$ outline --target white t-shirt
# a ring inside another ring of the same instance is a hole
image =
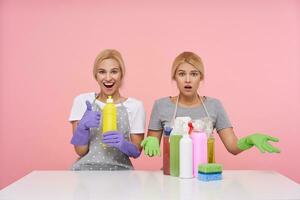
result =
[[[128,113],[130,126],[130,132],[131,134],[135,134],[144,133],[145,131],[145,118],[146,116],[143,104],[142,102],[136,99],[128,97],[126,101],[123,102],[123,104],[126,108]],[[73,103],[73,104],[69,118],[69,121],[76,121],[81,120],[82,117],[86,110],[86,103],[84,103],[88,100],[91,104],[94,101],[95,97],[95,93],[91,92],[92,93],[87,93],[81,94],[75,97]],[[106,104],[98,100],[95,100],[96,104],[100,106],[102,110],[105,105]],[[116,104],[117,107],[122,105],[120,104]]]

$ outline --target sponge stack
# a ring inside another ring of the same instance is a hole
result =
[[[202,181],[208,181],[221,180],[222,178],[222,170],[223,168],[221,164],[213,163],[210,163],[206,164],[199,164],[198,169],[198,179]]]

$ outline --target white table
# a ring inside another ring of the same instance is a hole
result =
[[[231,171],[225,170],[223,173],[223,180],[211,182],[202,182],[195,178],[191,179],[181,179],[177,177],[166,176],[162,174],[162,171],[116,171],[112,172],[106,171],[82,171],[78,172],[70,171],[34,171],[12,184],[0,191],[0,200],[14,199],[47,200],[56,200],[60,199],[65,200],[75,200],[102,199],[106,200],[115,199],[136,199],[141,200],[146,199],[153,200],[158,199],[171,200],[182,199],[186,200],[191,199],[203,200],[208,199],[226,199],[231,200],[238,199],[242,200],[249,199],[300,199],[300,185],[280,174],[272,171],[265,171],[237,170]]]

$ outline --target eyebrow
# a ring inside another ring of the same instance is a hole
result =
[[[120,70],[120,67],[115,67],[110,70]]]
[[[115,67],[110,70],[120,70],[120,67]],[[104,69],[100,67],[101,68],[96,69],[99,70],[107,70],[105,69]]]
[[[192,73],[196,72],[199,73],[201,72],[198,70],[192,70],[189,72],[194,72]],[[179,69],[178,72],[185,72],[187,71],[183,70]]]

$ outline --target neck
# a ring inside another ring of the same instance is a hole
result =
[[[111,95],[104,94],[103,92],[100,92],[97,97],[97,99],[101,101],[102,102],[106,102],[106,101],[108,97],[108,96],[112,96],[114,103],[118,103],[120,102],[122,98],[119,92],[117,92]]]
[[[201,98],[197,93],[196,94],[191,96],[187,96],[180,94],[179,93],[178,99],[179,97],[178,102],[178,103],[182,105],[189,106],[201,104],[200,98]]]

